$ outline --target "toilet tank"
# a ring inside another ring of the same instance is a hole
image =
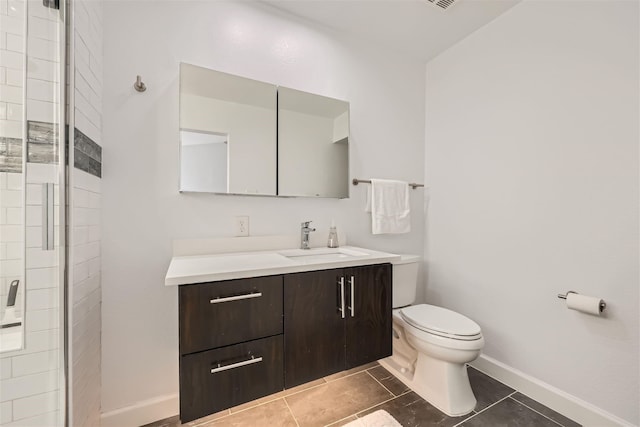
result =
[[[415,301],[417,286],[418,270],[421,257],[417,255],[401,255],[400,260],[392,262],[393,275],[392,279],[393,299],[393,308],[397,308],[409,305]]]

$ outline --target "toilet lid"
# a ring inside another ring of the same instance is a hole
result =
[[[438,335],[455,339],[468,340],[480,339],[481,333],[481,329],[479,325],[470,319],[456,312],[444,308],[426,304],[419,305],[403,308],[400,313],[403,319],[412,326],[424,331]]]

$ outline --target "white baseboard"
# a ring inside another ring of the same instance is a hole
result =
[[[101,427],[137,427],[178,415],[179,411],[179,394],[172,394],[158,397],[137,403],[133,405],[103,413],[101,416]]]
[[[638,427],[622,419],[578,398],[502,363],[486,355],[482,355],[470,365],[561,414],[585,426],[596,426],[600,427],[609,426]]]

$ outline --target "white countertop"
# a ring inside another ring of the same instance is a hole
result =
[[[313,248],[308,250],[292,249],[246,252],[207,255],[173,256],[165,278],[165,285],[170,286],[273,275],[375,264],[387,263],[400,259],[399,255],[350,246],[344,246],[335,249],[327,248]]]

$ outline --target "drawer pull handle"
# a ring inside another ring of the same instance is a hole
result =
[[[239,300],[255,298],[263,296],[262,295],[261,291],[257,293],[252,293],[234,296],[226,297],[220,297],[209,300],[211,304],[221,303],[235,301]]]
[[[223,366],[218,363],[218,367],[211,369],[211,374],[213,374],[232,369],[237,368],[248,365],[258,363],[263,361],[262,357],[257,357],[251,356],[251,358],[243,361]]]

